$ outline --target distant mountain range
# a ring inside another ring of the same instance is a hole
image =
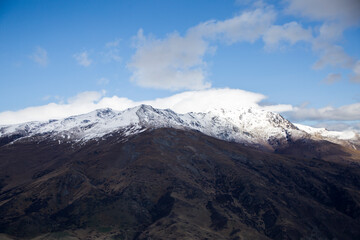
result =
[[[354,132],[334,132],[291,123],[279,114],[257,109],[217,109],[204,113],[178,114],[169,109],[161,110],[145,105],[122,111],[102,109],[86,114],[55,120],[0,126],[0,239],[230,239],[360,239],[360,136]]]

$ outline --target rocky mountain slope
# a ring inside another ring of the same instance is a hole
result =
[[[231,143],[207,136],[197,131],[169,128],[148,129],[139,134],[129,136],[125,142],[114,135],[102,140],[91,140],[80,146],[69,143],[58,144],[57,139],[40,142],[19,141],[0,147],[0,174],[1,178],[0,203],[0,232],[13,239],[130,239],[309,239],[358,239],[360,235],[360,154],[356,151],[351,152],[346,148],[327,142],[310,144],[316,154],[321,153],[320,158],[300,155],[290,146],[287,153],[279,154],[261,151],[236,143]],[[299,152],[312,152],[299,144]]]
[[[120,112],[109,109],[98,110],[88,114],[47,122],[36,122],[0,127],[0,239],[170,239],[360,239],[360,152],[352,146],[357,136],[346,139],[325,130],[319,133],[301,126],[294,125],[277,114],[253,109],[231,110],[216,110],[206,113],[177,114],[169,110],[161,110],[144,105]]]

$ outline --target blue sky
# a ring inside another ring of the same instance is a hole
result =
[[[326,0],[242,1],[64,1],[28,1],[4,0],[0,3],[0,123],[21,122],[21,112],[33,116],[30,120],[37,120],[41,106],[71,105],[74,99],[85,96],[87,103],[94,107],[101,101],[108,102],[115,97],[128,99],[134,103],[159,98],[167,98],[188,91],[208,91],[216,89],[241,89],[243,94],[259,93],[265,97],[257,105],[288,106],[275,109],[292,120],[337,129],[360,129],[360,14],[360,3],[356,0]],[[92,107],[75,108],[70,113],[82,113]]]

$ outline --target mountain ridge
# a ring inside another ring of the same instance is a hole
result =
[[[156,109],[149,105],[144,104],[133,108],[129,108],[123,111],[116,111],[109,108],[99,109],[86,114],[71,116],[63,119],[55,120],[50,120],[43,122],[31,122],[13,125],[6,125],[0,126],[0,145],[8,144],[14,141],[31,137],[44,137],[56,139],[60,143],[66,141],[84,142],[93,139],[100,139],[113,132],[120,131],[126,136],[139,133],[149,128],[154,128],[169,127],[183,129],[190,129],[199,131],[207,135],[223,140],[236,142],[272,150],[287,144],[288,142],[303,139],[325,140],[356,149],[360,148],[360,138],[357,133],[353,133],[350,137],[339,132],[329,131],[325,129],[318,129],[298,124],[294,124],[287,120],[277,113],[254,108],[232,109],[214,109],[206,113],[201,113],[191,112],[184,114],[179,114],[169,109]]]

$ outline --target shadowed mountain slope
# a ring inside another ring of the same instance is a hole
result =
[[[11,238],[26,239],[128,239],[206,239],[360,239],[360,156],[358,151],[348,149],[332,143],[307,140],[281,149],[277,154],[264,152],[236,143],[231,143],[207,136],[199,132],[169,128],[147,129],[138,134],[125,138],[119,133],[98,141],[94,140],[76,144],[68,143],[58,144],[57,140],[34,140],[24,139],[0,147],[0,232]]]

